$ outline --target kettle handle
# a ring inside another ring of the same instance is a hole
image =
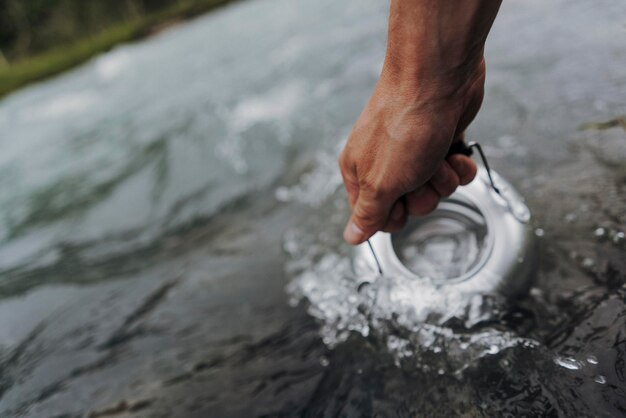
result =
[[[468,146],[463,140],[455,142],[450,146],[450,148],[446,156],[447,157],[454,154],[462,154],[468,156],[468,157],[473,155],[473,151],[471,146]]]
[[[463,141],[459,141],[452,144],[448,152],[446,157],[455,154],[462,154],[468,156],[468,157],[473,155],[473,148],[476,148],[486,169],[491,185],[494,191],[500,196],[501,194],[500,190],[496,186],[494,181],[492,177],[491,170],[486,157],[479,143],[473,141],[467,144]]]

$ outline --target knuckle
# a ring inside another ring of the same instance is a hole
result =
[[[350,161],[348,155],[344,150],[340,155],[338,159],[338,164],[341,171],[345,173],[349,172],[350,166]]]
[[[368,209],[367,205],[361,205],[355,208],[354,215],[355,219],[357,222],[359,227],[367,231],[376,230],[382,227],[384,222],[374,211]]]
[[[425,215],[433,211],[437,206],[440,200],[439,194],[432,189],[428,188],[423,193],[419,194],[410,194],[407,198],[407,208],[410,214],[414,216],[420,216]]]
[[[459,185],[459,178],[452,168],[446,168],[444,169],[440,169],[438,173],[431,179],[431,182],[439,194],[443,197],[447,197],[451,195],[456,189]]]
[[[361,189],[373,200],[378,202],[387,200],[392,199],[395,195],[395,187],[391,184],[382,180],[376,180],[372,181],[366,181],[361,185]]]
[[[422,214],[427,214],[435,210],[438,205],[440,201],[440,197],[432,195],[434,196],[422,206]]]

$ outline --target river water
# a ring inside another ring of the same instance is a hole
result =
[[[615,118],[626,113],[626,4],[620,0],[593,2],[510,0],[504,3],[487,46],[488,76],[485,104],[468,137],[482,141],[493,166],[526,196],[540,239],[541,264],[528,296],[509,302],[486,296],[473,301],[470,320],[418,324],[411,328],[398,321],[372,324],[348,309],[352,290],[342,289],[351,254],[340,238],[347,209],[335,160],[342,144],[374,84],[384,55],[387,4],[375,1],[251,0],[228,6],[135,44],[122,46],[52,80],[22,90],[0,101],[0,417],[270,416],[624,416],[626,412],[626,164],[626,123]]]

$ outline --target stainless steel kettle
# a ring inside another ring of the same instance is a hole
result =
[[[455,193],[440,203],[437,209],[427,216],[410,219],[406,227],[399,233],[378,232],[367,242],[357,247],[353,264],[356,273],[371,276],[373,272],[379,271],[389,278],[399,276],[415,280],[427,280],[442,291],[453,287],[455,291],[470,294],[499,294],[510,297],[527,291],[537,264],[536,237],[532,228],[530,212],[519,193],[503,178],[490,169],[478,144],[472,143],[459,151],[470,155],[471,147],[477,148],[483,158],[484,166],[479,168],[477,178],[467,186],[459,187]]]

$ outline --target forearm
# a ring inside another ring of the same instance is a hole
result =
[[[482,59],[485,42],[502,0],[391,0],[387,51],[383,73],[384,77],[393,78],[394,83],[423,85],[425,81],[439,80],[446,83],[450,88],[455,89],[476,70]],[[440,86],[445,90],[446,86]]]
[[[461,155],[446,157],[453,140],[460,140],[481,106],[484,91],[485,71],[483,56],[484,44],[501,2],[500,0],[391,0],[387,54],[381,76],[371,97],[354,127],[340,158],[340,166],[352,210],[352,216],[344,232],[345,240],[352,244],[361,243],[379,230],[391,232],[399,230],[406,223],[408,215],[421,216],[433,210],[441,199],[450,195],[458,186],[469,183],[476,175],[476,166],[469,157]]]

